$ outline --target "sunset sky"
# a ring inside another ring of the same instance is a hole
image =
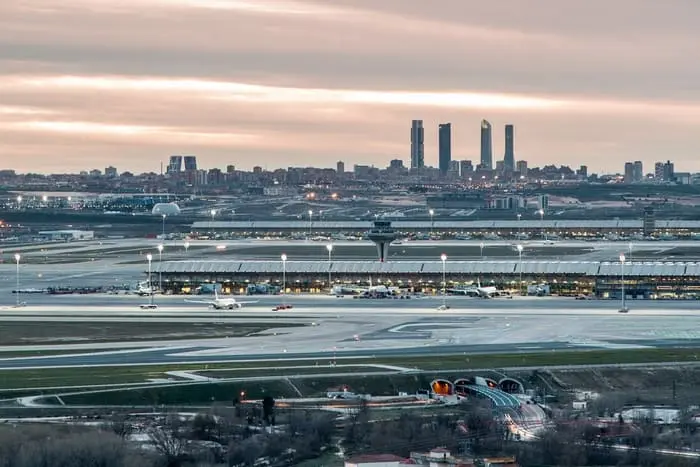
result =
[[[121,171],[158,171],[170,154],[195,154],[203,167],[234,165],[240,167],[334,166],[336,161],[383,166],[396,157],[408,164],[411,119],[425,120],[425,164],[437,166],[437,124],[453,123],[453,159],[479,159],[479,122],[483,117],[494,123],[494,159],[503,159],[503,124],[516,125],[515,156],[532,164],[588,164],[591,171],[621,171],[625,160],[643,160],[647,172],[657,160],[674,159],[677,171],[700,171],[700,0],[430,0],[37,0],[1,0],[0,5],[0,168],[39,172],[68,172],[114,165]]]

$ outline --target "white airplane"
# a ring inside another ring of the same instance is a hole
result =
[[[218,293],[215,288],[214,292],[215,296],[215,300],[185,300],[185,302],[190,303],[206,304],[210,307],[217,310],[226,309],[232,310],[233,309],[240,309],[245,304],[250,304],[257,303],[257,301],[238,301],[234,298],[219,298]]]
[[[512,298],[512,295],[506,291],[498,289],[494,286],[481,286],[480,281],[478,279],[476,288],[466,289],[473,293],[477,296],[482,298],[489,299],[499,297],[508,298]]]

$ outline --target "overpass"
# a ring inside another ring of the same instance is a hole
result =
[[[474,394],[478,397],[489,399],[495,408],[507,408],[516,409],[521,406],[521,400],[518,398],[499,389],[492,389],[486,386],[476,385],[468,385],[463,387],[472,394]]]

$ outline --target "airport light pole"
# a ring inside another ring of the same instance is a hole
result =
[[[430,233],[431,235],[433,234],[434,226],[434,216],[435,212],[432,208],[431,210],[430,208],[429,213],[431,221]]]
[[[186,241],[184,244],[185,254],[187,255],[189,247],[190,247],[190,245],[189,241]]]
[[[517,249],[519,256],[519,288],[521,295],[525,295],[523,293],[522,268],[523,268],[522,261],[523,244],[519,244],[517,245]]]
[[[541,223],[542,235],[543,236],[545,241],[547,240],[546,231],[545,229],[543,220],[544,216],[544,209],[539,209],[537,212],[540,216]]]
[[[328,283],[330,292],[331,294],[333,290],[331,278],[331,267],[332,257],[333,245],[330,243],[326,245],[326,248],[328,252]]]
[[[210,229],[209,229],[212,233],[213,235],[213,225],[214,219],[216,215],[216,210],[211,208],[210,213],[211,218],[210,223]]]
[[[313,212],[312,210],[308,210],[309,222],[309,233],[308,237],[310,238],[312,233],[312,228]]]
[[[442,264],[443,287],[442,288],[443,302],[443,306],[447,305],[446,304],[446,263],[447,255],[443,253],[440,257]]]
[[[17,209],[19,210],[21,208],[22,196],[20,195],[18,195],[16,199],[17,203]]]
[[[16,262],[16,306],[19,307],[20,303],[20,262],[21,256],[18,252],[14,256],[14,258]]]
[[[631,243],[630,242],[628,246],[629,254],[629,258],[630,264],[632,261],[632,256],[633,244]]]
[[[621,310],[625,310],[626,309],[625,296],[625,289],[624,274],[625,258],[626,260],[624,253],[621,253],[619,259],[620,259],[621,269],[621,296],[622,294],[621,301]]]
[[[152,254],[148,253],[146,257],[148,262],[148,287],[150,298],[150,303],[152,306],[153,302],[153,290],[151,278],[152,272],[152,258],[153,260]]]
[[[479,246],[480,246],[480,255],[482,261],[483,259],[484,254],[483,256],[484,245],[485,246],[483,242],[481,242]]]
[[[159,244],[157,248],[159,253],[159,289],[162,294],[162,253],[164,248],[163,244]]]
[[[164,241],[165,239],[165,228],[166,214],[162,214],[162,237]]]
[[[522,215],[523,214],[519,213],[517,214],[518,226],[518,238],[520,238],[521,234],[521,227],[520,222]]]
[[[283,305],[286,305],[286,267],[287,255],[283,253],[281,256],[282,266],[282,283]]]

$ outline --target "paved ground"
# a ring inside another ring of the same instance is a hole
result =
[[[435,311],[432,300],[417,300],[422,306],[396,308],[395,302],[363,306],[356,300],[339,303],[330,299],[312,299],[318,306],[297,306],[293,310],[276,313],[260,306],[234,312],[214,312],[176,304],[165,306],[157,312],[143,312],[130,306],[31,306],[24,309],[4,309],[0,320],[33,320],[50,327],[51,320],[82,319],[92,321],[98,319],[126,321],[209,321],[213,315],[225,322],[259,322],[263,319],[270,319],[272,328],[265,336],[149,342],[150,350],[134,349],[145,344],[120,343],[76,344],[50,347],[57,349],[83,349],[87,354],[0,360],[0,368],[89,365],[232,361],[306,358],[325,360],[333,357],[430,355],[449,352],[465,354],[573,349],[665,347],[680,345],[700,345],[700,316],[693,310],[677,306],[664,308],[660,306],[634,309],[627,315],[617,313],[610,302],[586,302],[576,307],[544,306],[548,301],[552,306],[564,300],[551,299],[476,300],[462,299],[453,301],[455,308],[447,312]],[[274,320],[301,322],[309,325],[299,328],[274,328]],[[24,349],[39,349],[34,345]]]

